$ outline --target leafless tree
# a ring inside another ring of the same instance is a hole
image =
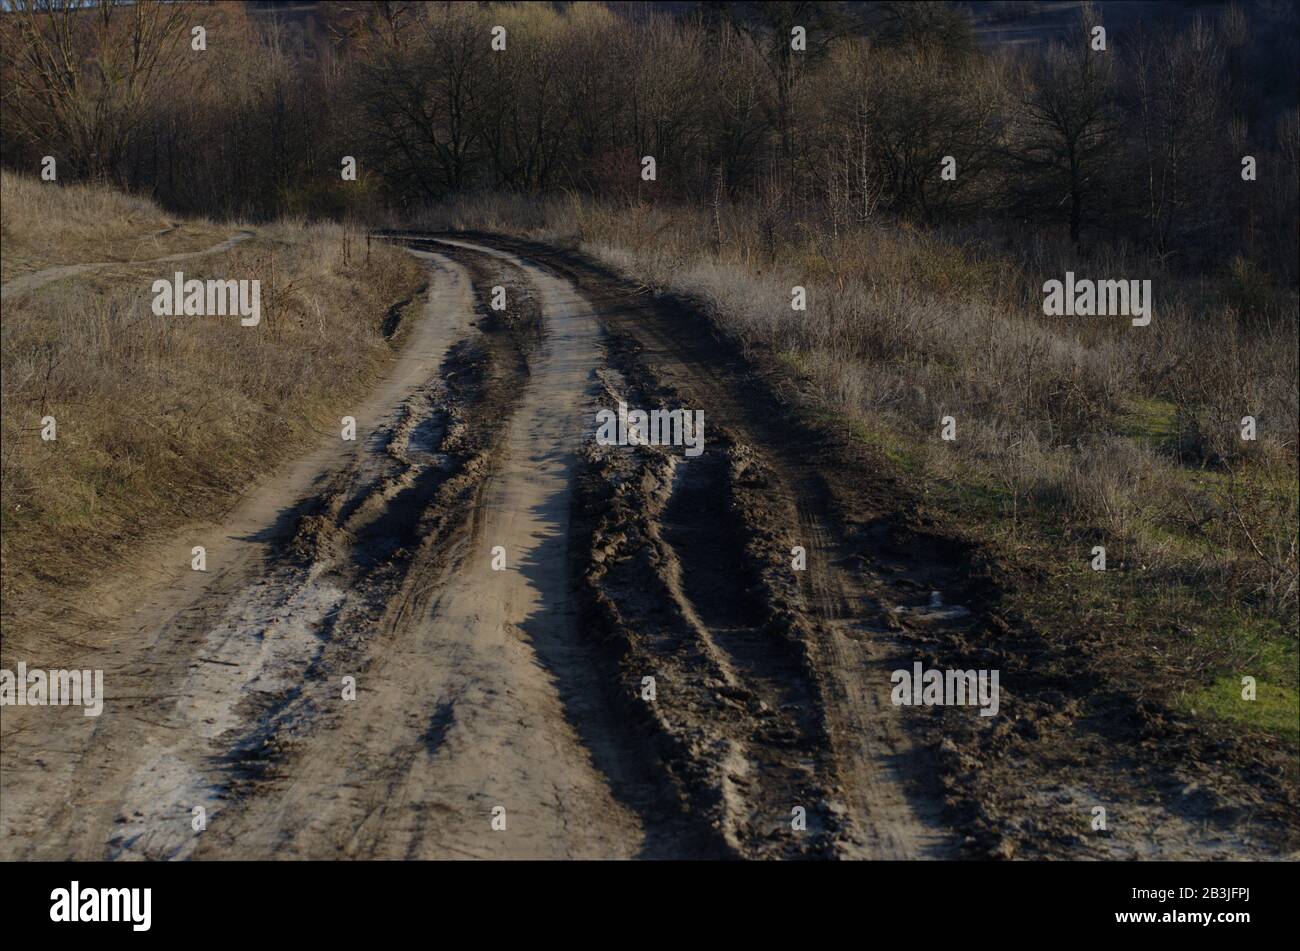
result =
[[[182,87],[182,78],[195,60],[188,55],[189,26],[193,21],[189,4],[143,0],[130,4],[117,0],[102,0],[91,6],[77,0],[15,0],[9,13],[3,17],[3,71],[6,79],[4,101],[7,118],[18,126],[20,135],[35,145],[64,155],[74,175],[121,179],[122,159],[132,135],[161,94]]]

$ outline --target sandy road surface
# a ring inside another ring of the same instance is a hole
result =
[[[983,813],[980,839],[954,823],[952,802],[1003,803],[956,784],[975,772],[973,730],[1006,737],[975,715],[930,726],[889,701],[889,672],[920,657],[957,658],[949,643],[1004,649],[962,552],[899,527],[894,489],[862,464],[844,469],[844,447],[804,428],[698,314],[661,301],[567,253],[494,237],[400,236],[430,270],[429,298],[388,378],[364,401],[339,411],[358,420],[355,443],[326,433],[320,446],[256,488],[220,525],[194,525],[83,595],[95,629],[76,631],[84,653],[29,664],[104,668],[107,699],[97,720],[74,708],[6,708],[0,723],[0,858],[513,858],[734,857],[943,858],[1039,845],[1047,855],[1099,854],[1077,835],[1033,836],[1036,822],[1070,830],[1079,812],[1068,798],[1035,795],[1062,774],[1041,754],[1044,780],[1010,789],[1014,810]],[[597,447],[594,411],[619,403],[706,411],[705,453],[689,459],[676,447]],[[1162,840],[1162,854],[1183,856],[1204,848],[1207,825]],[[1012,681],[1003,706],[1016,718],[1051,710]],[[1168,828],[1182,829],[1179,808],[1149,799],[1141,806]],[[1228,817],[1211,830],[1219,847],[1245,853]],[[508,312],[494,315],[486,303],[496,285],[508,289]],[[207,546],[208,572],[189,571],[190,547]],[[1141,830],[1107,839],[1106,849],[1132,849]],[[807,549],[807,569],[790,570],[792,545]],[[1100,765],[1119,776],[1124,750]],[[1133,791],[1106,787],[1110,802]]]
[[[582,670],[567,583],[568,481],[588,402],[586,392],[598,358],[597,328],[589,308],[570,286],[533,272],[548,333],[532,367],[520,405],[510,420],[497,469],[479,497],[471,535],[454,571],[442,575],[427,611],[408,624],[365,679],[360,707],[297,759],[292,780],[257,797],[220,836],[205,840],[205,855],[224,847],[315,856],[337,854],[383,858],[498,857],[622,857],[634,854],[642,839],[636,818],[617,802],[565,714],[553,669]],[[504,549],[505,570],[492,570],[494,548]],[[493,809],[503,810],[504,829],[492,828]]]

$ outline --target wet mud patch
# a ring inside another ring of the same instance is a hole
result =
[[[333,729],[340,715],[339,694],[344,674],[363,684],[374,659],[390,646],[431,597],[436,581],[463,547],[474,502],[493,469],[504,431],[520,395],[519,347],[509,324],[490,324],[449,346],[436,377],[415,389],[355,452],[355,458],[294,507],[295,528],[284,542],[268,550],[254,614],[246,610],[229,621],[234,633],[220,644],[266,644],[264,669],[250,679],[246,657],[234,655],[224,677],[233,696],[225,729],[212,733],[211,754],[168,758],[174,782],[209,789],[210,816],[220,809],[231,821],[267,787],[279,787],[294,775],[296,758],[307,741]],[[126,817],[114,841],[115,854],[173,857],[181,855],[170,831]],[[433,750],[453,721],[448,710],[431,710],[425,746]],[[295,651],[269,643],[280,629],[303,632]],[[317,606],[316,591],[343,592],[314,612],[294,606],[305,597]],[[226,659],[217,648],[206,652]]]
[[[588,445],[576,502],[587,515],[589,563],[579,579],[579,590],[604,639],[618,657],[626,705],[656,740],[681,795],[719,831],[730,852],[739,856],[798,858],[832,854],[842,824],[822,782],[831,772],[818,691],[789,620],[796,608],[787,603],[794,589],[773,586],[763,553],[768,542],[753,522],[773,513],[751,502],[765,490],[759,462],[724,431],[713,429],[701,457],[686,457],[681,447]],[[603,376],[604,406],[622,402],[648,408],[681,406],[674,393],[659,386],[624,351]],[[654,699],[646,699],[647,678],[653,678]]]

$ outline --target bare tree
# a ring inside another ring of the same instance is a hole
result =
[[[176,88],[192,62],[186,41],[192,18],[189,4],[145,1],[127,4],[121,0],[102,0],[92,6],[78,0],[15,0],[12,11],[4,18],[3,67],[7,82],[3,100],[9,118],[19,127],[20,135],[39,147],[65,153],[73,174],[120,179],[127,143],[161,93]]]
[[[1215,196],[1227,193],[1231,171],[1224,159],[1224,146],[1229,137],[1224,49],[1208,21],[1199,16],[1188,30],[1178,35],[1137,43],[1133,66],[1134,93],[1132,142],[1139,152],[1142,213],[1146,243],[1163,260],[1191,240],[1208,241],[1223,228],[1225,209]]]
[[[1010,188],[1017,211],[1049,220],[1068,220],[1070,239],[1078,244],[1086,227],[1102,220],[1098,199],[1106,188],[1105,169],[1113,157],[1118,123],[1113,100],[1113,53],[1090,48],[1091,27],[1099,25],[1093,8],[1085,7],[1075,39],[1065,45],[1055,44],[1043,57],[1020,71],[1020,93],[1011,114],[1009,146],[1005,153],[1010,163]]]

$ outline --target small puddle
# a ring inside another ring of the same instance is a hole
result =
[[[433,466],[442,467],[449,464],[450,458],[447,454],[439,451],[445,434],[446,424],[442,414],[438,413],[422,420],[411,429],[407,440],[406,451],[409,455],[425,457]]]
[[[899,606],[893,609],[893,613],[900,614],[905,613],[923,620],[938,620],[947,621],[958,620],[970,616],[970,611],[966,608],[959,605],[946,605],[940,591],[930,591],[928,605],[923,606],[909,607]]]

